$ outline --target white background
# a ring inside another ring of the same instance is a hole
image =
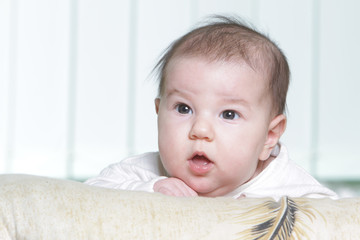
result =
[[[291,157],[320,180],[359,180],[360,176],[360,112],[360,60],[360,1],[353,0],[190,0],[0,0],[0,173],[26,173],[53,177],[83,179],[95,175],[110,163],[116,162],[129,155],[157,150],[156,116],[153,101],[156,95],[157,85],[150,73],[163,50],[174,40],[192,28],[197,22],[210,14],[236,14],[251,22],[261,31],[269,35],[283,50],[288,58],[292,73],[291,85],[288,96],[288,127],[282,141],[288,147]]]

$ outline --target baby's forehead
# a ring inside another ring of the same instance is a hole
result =
[[[180,89],[193,89],[192,85],[196,85],[196,81],[200,81],[204,84],[202,86],[193,92],[209,92],[217,96],[223,96],[224,98],[235,99],[248,94],[248,93],[240,90],[244,88],[250,90],[254,97],[258,98],[258,102],[268,101],[271,96],[271,92],[269,89],[268,77],[264,75],[261,71],[258,71],[250,66],[242,59],[238,60],[213,60],[205,57],[183,56],[175,59],[169,63],[164,85],[163,86],[163,96],[165,96],[179,88]],[[220,79],[220,81],[216,81],[216,86],[203,79]]]
[[[169,63],[165,81],[171,81],[175,78],[178,84],[185,82],[187,82],[182,84],[192,84],[187,80],[196,81],[203,78],[220,78],[221,80],[217,84],[219,91],[229,92],[229,93],[233,92],[233,88],[239,84],[243,86],[248,85],[268,93],[268,77],[256,69],[253,68],[242,59],[221,60],[215,60],[204,57],[182,56],[183,57],[178,57]],[[204,85],[204,90],[206,90],[206,85]],[[165,87],[169,84],[165,83]]]
[[[170,69],[176,68],[177,66],[186,62],[204,63],[205,68],[211,68],[225,66],[236,68],[240,67],[247,68],[254,72],[255,74],[260,75],[263,80],[261,83],[263,85],[269,86],[270,77],[268,72],[266,69],[262,68],[258,64],[254,66],[244,59],[239,57],[227,59],[222,59],[224,58],[217,59],[211,56],[180,55],[182,56],[177,56],[172,58],[169,62],[164,75],[165,82]],[[187,69],[183,69],[183,71],[187,71]]]

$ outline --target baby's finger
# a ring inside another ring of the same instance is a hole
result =
[[[191,188],[183,182],[182,182],[181,186],[178,187],[181,187],[182,192],[183,196],[188,197],[194,196],[198,196],[197,192],[196,192]]]
[[[186,190],[186,196],[190,197],[193,196],[198,196],[197,192],[196,192],[192,189],[189,187],[187,187]]]
[[[184,194],[180,193],[182,192],[174,188],[170,189],[165,187],[162,187],[158,189],[158,192],[164,194],[164,195],[173,196],[181,196]]]

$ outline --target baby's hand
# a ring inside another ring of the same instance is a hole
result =
[[[153,187],[155,192],[158,192],[166,195],[179,197],[183,197],[198,196],[198,194],[181,180],[177,178],[171,177],[170,178],[162,179],[156,182]]]

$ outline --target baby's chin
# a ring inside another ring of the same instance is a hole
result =
[[[224,196],[229,192],[217,191],[213,191],[209,192],[197,192],[199,196],[204,197],[219,197]]]
[[[218,197],[226,195],[231,192],[235,190],[235,188],[231,188],[224,186],[225,187],[220,187],[214,188],[214,184],[206,183],[189,183],[188,185],[195,191],[197,192],[199,196],[206,197]]]

